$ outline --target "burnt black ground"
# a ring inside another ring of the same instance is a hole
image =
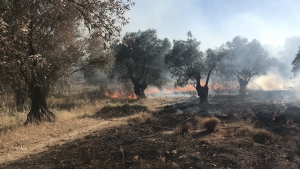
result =
[[[87,136],[66,144],[51,148],[46,152],[20,159],[16,161],[6,164],[1,164],[0,168],[138,168],[241,168],[261,168],[265,169],[272,168],[299,168],[300,164],[300,133],[299,124],[297,120],[300,108],[294,105],[288,105],[284,113],[297,115],[278,122],[272,120],[274,112],[278,111],[282,108],[282,104],[276,104],[269,102],[256,102],[248,100],[242,100],[234,96],[220,96],[211,98],[209,105],[199,105],[196,97],[186,102],[168,106],[157,112],[153,112],[154,116],[160,119],[158,123],[153,123],[149,122],[142,124],[137,124],[129,123],[126,125],[95,132]],[[227,127],[230,124],[241,122],[246,120],[248,125],[252,125],[258,129],[264,129],[273,133],[278,136],[274,143],[259,143],[238,134],[237,128]],[[219,130],[213,133],[209,133],[204,130],[199,130],[193,127],[189,133],[178,133],[174,132],[180,126],[188,122],[193,123],[194,116],[205,117],[215,116],[221,119]]]

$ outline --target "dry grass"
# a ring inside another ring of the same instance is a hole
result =
[[[197,129],[201,128],[201,126],[202,118],[198,116],[195,116],[194,119],[193,124],[194,122],[194,128]]]
[[[62,136],[64,134],[72,132],[82,128],[88,125],[95,125],[102,119],[84,118],[81,117],[95,117],[95,113],[101,109],[106,112],[110,112],[108,116],[113,117],[121,112],[125,112],[126,115],[130,115],[136,113],[140,114],[133,115],[129,121],[137,123],[157,123],[158,119],[152,116],[152,114],[146,113],[140,113],[147,110],[154,111],[156,107],[163,106],[171,102],[175,102],[176,98],[169,98],[157,99],[151,98],[138,100],[135,104],[126,104],[120,105],[112,104],[113,101],[102,96],[101,95],[100,90],[98,86],[72,86],[69,90],[54,91],[47,100],[50,109],[57,117],[55,123],[44,123],[40,125],[30,125],[24,126],[23,124],[26,120],[27,114],[29,111],[29,101],[25,104],[22,111],[17,110],[14,99],[11,95],[1,95],[0,112],[0,153],[6,152],[10,149],[17,149],[34,142],[38,142],[43,138],[49,138]],[[50,143],[47,145],[49,148],[54,147],[59,143]],[[142,105],[147,103],[147,107]],[[113,110],[115,114],[111,113]]]
[[[191,131],[193,128],[193,124],[190,122],[186,122],[178,126],[174,129],[174,134],[183,135],[191,133]]]
[[[99,87],[74,86],[71,90],[58,92],[53,93],[47,100],[50,109],[57,117],[55,122],[51,123],[45,123],[38,125],[31,125],[24,126],[23,124],[26,120],[27,113],[29,112],[29,103],[25,104],[24,108],[20,113],[14,105],[14,99],[10,96],[6,94],[0,106],[0,153],[8,153],[9,151],[21,149],[30,145],[43,144],[50,149],[62,144],[59,142],[52,141],[52,138],[64,138],[64,136],[81,130],[88,126],[95,126],[103,119],[95,118],[100,110],[111,118],[125,116],[131,117],[128,121],[141,124],[144,123],[151,123],[153,124],[158,123],[159,120],[149,113],[140,113],[148,110],[148,107],[142,105],[147,103],[150,107],[150,111],[155,109],[157,105],[164,105],[171,102],[169,100],[176,100],[173,98],[165,100],[162,104],[162,100],[152,99],[143,99],[131,104],[124,102],[120,104],[120,100],[118,100],[119,105],[117,104],[113,104],[114,101],[103,97],[99,94]]]
[[[257,129],[250,126],[246,126],[241,128],[240,128],[238,132],[243,136],[246,137],[250,138],[255,142],[263,144],[270,144],[275,143],[278,138],[278,136],[264,129]]]
[[[208,118],[205,118],[201,120],[201,125],[203,129],[205,129],[210,132],[214,132],[216,129],[219,123],[221,122],[220,119],[219,119],[216,117],[212,117]]]
[[[54,137],[58,137],[63,135],[63,134],[71,132],[86,126],[88,124],[90,125],[95,124],[99,121],[95,119],[85,119],[77,118],[81,115],[88,112],[82,109],[78,109],[73,113],[66,111],[55,112],[57,115],[57,120],[53,123],[44,123],[40,125],[26,125],[28,126],[21,125],[12,129],[1,132],[0,139],[0,152],[2,152],[1,150],[12,148],[20,148],[27,144],[36,140],[41,140],[41,138]],[[85,108],[89,108],[86,105]],[[94,109],[91,106],[90,109]]]
[[[107,100],[103,99],[93,100],[90,99],[90,96],[81,90],[79,91],[74,90],[73,92],[60,93],[59,97],[52,96],[48,98],[48,103],[51,110],[57,117],[55,123],[44,123],[40,125],[30,125],[24,126],[23,124],[26,120],[27,114],[29,111],[29,107],[27,102],[24,106],[24,110],[18,112],[14,103],[14,99],[10,96],[6,95],[2,96],[2,102],[0,106],[0,153],[6,152],[10,149],[16,149],[21,148],[29,143],[37,142],[43,138],[53,137],[57,137],[62,135],[66,133],[74,131],[88,125],[92,125],[98,123],[99,120],[88,118],[84,119],[80,118],[85,116],[89,117],[93,115],[106,104]],[[47,147],[56,147],[52,145],[57,145],[57,143],[50,143]],[[91,94],[91,89],[89,91]]]
[[[157,124],[159,120],[159,119],[153,116],[152,114],[143,112],[143,113],[136,114],[131,116],[132,117],[129,117],[127,121],[130,122],[137,124],[146,124],[144,123]]]
[[[187,98],[183,98],[169,97],[165,97],[151,98],[152,97],[145,99],[141,99],[137,101],[138,104],[147,105],[149,111],[156,111],[160,109],[161,108],[162,108],[167,105],[174,104],[179,102],[183,102],[188,99]]]

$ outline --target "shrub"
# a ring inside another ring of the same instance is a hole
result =
[[[174,134],[181,134],[179,135],[189,134],[193,126],[190,122],[188,122],[183,124],[179,126],[177,126],[174,130]]]
[[[253,137],[252,137],[255,142],[265,144],[267,143],[270,144],[275,142],[277,137],[276,135],[268,131],[263,129],[261,129],[257,130],[254,134]]]
[[[201,124],[202,128],[203,128],[210,132],[214,132],[216,130],[217,126],[220,122],[220,121],[221,120],[216,117],[212,117],[210,118],[206,118],[202,119]]]
[[[258,143],[265,144],[267,143],[270,144],[274,143],[278,137],[278,136],[264,129],[256,129],[250,126],[247,126],[239,129],[239,133],[246,137],[250,137],[253,141]]]

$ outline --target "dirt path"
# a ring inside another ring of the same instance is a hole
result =
[[[37,154],[41,152],[48,151],[50,147],[55,147],[72,141],[79,138],[86,136],[95,131],[99,131],[113,127],[126,124],[126,117],[122,117],[124,118],[118,118],[109,120],[93,119],[90,120],[86,119],[79,119],[86,122],[81,124],[85,124],[75,130],[68,132],[62,134],[56,137],[52,135],[47,136],[41,138],[37,140],[36,139],[29,142],[27,142],[25,146],[16,147],[12,147],[7,150],[6,152],[2,153],[0,153],[0,164],[5,163],[11,162],[24,157],[29,157],[29,156]]]

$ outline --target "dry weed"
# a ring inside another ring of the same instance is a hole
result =
[[[249,137],[250,138],[255,142],[263,144],[271,144],[275,142],[278,138],[278,136],[264,129],[256,129],[250,126],[246,126],[239,129],[239,133],[245,137]]]
[[[219,119],[216,117],[212,117],[208,118],[205,118],[201,120],[201,124],[202,128],[203,128],[210,132],[214,132],[216,129],[219,123],[221,122],[220,119]]]
[[[194,119],[193,124],[194,122],[194,128],[197,129],[201,128],[201,126],[202,118],[198,116],[195,116]]]
[[[154,124],[158,123],[159,119],[153,116],[152,114],[148,113],[138,113],[140,114],[136,114],[130,117],[129,117],[127,121],[130,122],[137,124],[142,124],[147,123]]]
[[[193,127],[192,123],[191,122],[188,122],[184,123],[178,126],[174,129],[174,134],[185,135],[185,134],[189,134],[191,131]]]

